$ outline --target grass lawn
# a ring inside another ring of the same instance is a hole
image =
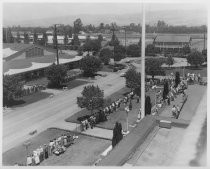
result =
[[[88,81],[80,80],[76,79],[74,80],[73,80],[69,82],[66,84],[68,88],[69,89],[73,89],[74,88],[88,83]]]
[[[65,153],[59,156],[54,156],[56,155],[51,156],[46,160],[41,163],[41,165],[49,166],[53,166],[55,165],[59,166],[64,165],[91,165],[96,161],[99,156],[111,143],[111,141],[92,137],[83,135],[76,133],[79,137],[72,146],[71,146],[67,149]],[[30,140],[31,144],[29,148],[29,152],[31,152],[37,148],[41,145],[48,144],[50,140],[58,137],[63,134],[67,133],[74,134],[73,132],[57,129],[48,129],[34,137]],[[16,162],[24,164],[26,161],[26,150],[23,144],[9,150],[2,155],[3,163],[3,165],[14,165]]]
[[[7,106],[14,108],[17,107],[22,107],[27,105],[41,100],[49,97],[52,93],[40,92],[38,92],[31,95],[25,96],[24,95],[21,99],[17,100],[16,100],[10,103],[11,104]]]
[[[111,114],[106,122],[100,123],[95,126],[108,129],[113,129],[116,122],[116,121],[121,122],[122,126],[125,131],[126,127],[125,125],[126,121],[126,113],[124,109],[125,107],[122,103],[121,106],[118,110],[118,111]],[[132,125],[136,122],[137,118],[137,114],[139,110],[140,106],[140,103],[136,103],[136,98],[134,97],[133,101],[132,99],[132,104],[133,108],[129,113],[128,120],[130,125]],[[91,113],[85,109],[82,109],[82,110],[76,113],[65,120],[65,121],[70,122],[76,123],[80,123],[81,122],[77,121],[77,118],[86,115],[90,115]],[[124,97],[124,95],[130,91],[130,89],[126,87],[125,87],[114,93],[107,98],[109,98],[113,101]],[[154,91],[149,91],[148,90],[147,95],[149,95],[151,99],[152,105],[154,105],[155,99],[155,95]]]
[[[185,74],[190,73],[197,73],[195,74],[200,73],[201,77],[207,77],[207,67],[201,66],[203,67],[197,68],[199,69],[194,68],[190,68],[190,67],[184,69],[184,72]],[[166,74],[166,75],[170,75],[171,72],[176,73],[174,72],[178,71],[182,77],[183,75],[183,69],[181,68],[170,68],[172,69],[167,69],[165,70]]]

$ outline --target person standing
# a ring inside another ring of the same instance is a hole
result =
[[[172,110],[172,117],[176,118],[176,109],[175,105],[173,105]]]
[[[180,113],[180,109],[179,105],[176,106],[177,112],[177,120],[178,118]]]

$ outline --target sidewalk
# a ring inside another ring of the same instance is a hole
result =
[[[113,131],[112,130],[104,129],[96,127],[95,127],[92,129],[89,128],[89,129],[82,132],[81,133],[92,136],[111,140],[113,135]],[[76,123],[64,122],[59,122],[61,123],[57,123],[53,125],[53,129],[54,127],[57,128],[67,130],[75,131],[80,132],[80,125]]]

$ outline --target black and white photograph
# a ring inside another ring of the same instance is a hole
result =
[[[1,145],[2,167],[15,166],[21,167],[28,166],[63,166],[67,167],[78,166],[91,166],[160,167],[208,167],[207,146],[207,109],[208,63],[207,59],[208,37],[208,1],[158,1],[89,1],[11,1],[1,0],[1,27],[2,85],[1,96],[2,110]]]

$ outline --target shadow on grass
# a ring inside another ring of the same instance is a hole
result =
[[[22,97],[22,99],[16,100],[15,100],[8,105],[8,107],[14,108],[17,107],[22,107],[30,104],[41,100],[49,97],[52,93],[40,92],[36,92],[38,93],[35,93],[31,95]]]

